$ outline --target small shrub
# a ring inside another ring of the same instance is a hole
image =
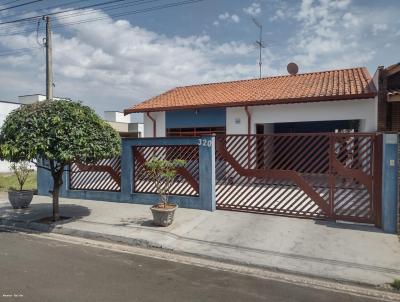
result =
[[[392,287],[397,290],[400,290],[400,279],[395,279],[391,284]]]
[[[160,195],[160,203],[165,209],[168,204],[168,195],[169,197],[171,187],[174,181],[177,174],[177,169],[184,166],[187,161],[176,159],[172,161],[153,158],[151,160],[145,163],[145,167],[149,174],[151,179],[155,184],[157,193]]]
[[[15,162],[10,165],[10,167],[12,171],[15,175],[19,184],[19,190],[23,190],[23,187],[29,176],[34,170],[31,168],[29,162],[25,161],[21,161],[16,163]],[[15,188],[11,187],[10,189],[12,190]]]

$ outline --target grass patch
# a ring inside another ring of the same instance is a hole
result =
[[[395,289],[400,290],[400,279],[395,279],[391,284],[391,286]]]
[[[9,188],[12,187],[16,189],[19,189],[19,184],[16,176],[12,173],[0,173],[0,192],[3,192],[8,191]],[[36,171],[30,174],[25,184],[23,189],[32,190],[36,190],[37,188],[37,175]]]

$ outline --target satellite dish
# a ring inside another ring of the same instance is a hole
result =
[[[287,65],[287,70],[290,75],[296,75],[298,72],[299,68],[297,64],[293,62],[292,62]]]

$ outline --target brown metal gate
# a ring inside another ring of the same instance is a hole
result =
[[[302,217],[355,221],[380,225],[381,135],[377,134],[351,133],[347,134],[319,133],[317,134],[282,134],[260,135],[228,135],[216,137],[216,190],[217,208],[221,209]]]

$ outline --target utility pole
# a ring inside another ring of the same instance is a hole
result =
[[[259,78],[263,77],[262,76],[262,49],[265,48],[264,42],[263,42],[262,38],[262,34],[263,26],[254,18],[252,19],[254,23],[259,29],[259,40],[256,41],[256,44],[259,49]]]
[[[46,36],[45,40],[46,54],[46,99],[48,100],[52,100],[53,98],[53,83],[52,62],[52,41],[51,24],[51,20],[49,16],[46,16],[42,18],[45,19],[46,23]]]

